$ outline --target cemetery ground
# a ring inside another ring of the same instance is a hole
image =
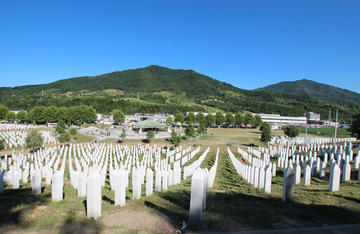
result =
[[[214,149],[219,146],[223,151],[227,148],[226,144],[230,142],[234,142],[236,146],[242,147],[246,147],[250,144],[254,144],[254,146],[265,146],[265,144],[259,140],[261,133],[258,129],[253,129],[231,128],[207,128],[207,134],[202,136],[197,140],[191,139],[185,140],[180,144],[183,146],[193,145],[195,144],[204,148],[210,146]],[[170,143],[165,139],[152,139],[151,142],[153,144],[164,144],[169,145]],[[126,144],[137,144],[142,143],[140,140],[126,139],[123,142]],[[280,130],[271,131],[274,136],[278,136],[283,135],[283,131]],[[116,142],[120,139],[113,139],[105,142]]]
[[[0,233],[9,232],[29,232],[94,233],[111,233],[115,232],[146,233],[170,233],[179,231],[183,220],[188,221],[190,198],[190,189],[191,177],[179,185],[170,187],[168,191],[157,192],[145,198],[144,186],[140,200],[131,200],[131,185],[127,191],[127,201],[124,207],[114,206],[114,192],[111,191],[108,177],[106,185],[102,190],[102,216],[95,221],[86,217],[85,198],[79,198],[67,178],[68,169],[66,168],[64,186],[64,200],[59,202],[51,202],[51,186],[43,185],[43,193],[39,195],[32,195],[30,184],[23,185],[16,191],[6,184],[4,193],[0,197]],[[266,194],[250,185],[237,174],[228,155],[223,149],[220,153],[214,187],[209,192],[206,208],[203,214],[202,226],[197,231],[236,231],[298,227],[321,226],[343,224],[360,223],[360,186],[357,180],[357,174],[353,170],[351,182],[341,183],[341,189],[337,192],[328,192],[329,170],[326,178],[311,177],[311,186],[295,185],[294,201],[284,203],[281,199],[283,180],[283,169],[278,167],[276,176],[272,181],[272,194]],[[214,164],[215,158],[215,147],[211,146],[211,151],[201,165],[208,168]],[[240,154],[236,153],[235,147],[231,148],[237,158],[242,161]],[[197,155],[185,165],[191,164],[201,154]],[[185,231],[195,231],[186,229]]]

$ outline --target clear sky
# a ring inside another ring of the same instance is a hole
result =
[[[77,76],[94,75],[133,68],[143,67],[154,64],[174,68],[192,69],[198,72],[229,83],[241,88],[252,89],[283,81],[290,81],[305,78],[351,90],[360,93],[360,1],[333,0],[290,0],[278,1],[268,0],[230,1],[226,0],[212,1],[188,0],[146,1],[64,1],[0,0],[0,86],[11,86],[44,83]]]

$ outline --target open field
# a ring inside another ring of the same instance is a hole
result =
[[[33,195],[28,184],[17,190],[5,186],[5,193],[0,196],[0,232],[52,232],[57,231],[63,233],[96,233],[100,232],[109,233],[119,232],[142,233],[172,233],[179,229],[183,220],[187,222],[190,202],[190,177],[180,185],[171,187],[166,191],[155,193],[151,196],[145,197],[144,187],[142,192],[143,196],[140,200],[131,200],[131,189],[127,189],[127,203],[125,207],[114,207],[114,192],[110,190],[109,180],[102,190],[102,217],[95,221],[86,218],[86,198],[78,198],[66,177],[64,190],[65,200],[58,202],[51,202],[51,187],[43,185],[43,194],[37,196]],[[357,182],[355,173],[352,174],[352,181],[341,184],[340,192],[328,192],[328,177],[321,179],[313,176],[311,186],[296,185],[295,189],[294,201],[283,203],[281,199],[283,175],[283,169],[278,169],[277,176],[273,178],[272,193],[268,195],[254,188],[238,176],[227,154],[220,154],[214,187],[209,193],[206,210],[203,214],[203,222],[200,231],[235,231],[259,229],[271,229],[293,227],[316,226],[356,223],[360,223],[360,186]],[[201,165],[208,168],[213,165],[215,158],[214,147]],[[236,152],[234,146],[231,151]]]
[[[256,146],[265,146],[265,144],[259,140],[261,133],[258,129],[252,129],[230,128],[207,128],[207,134],[201,136],[198,140],[194,139],[189,139],[182,141],[181,146],[195,145],[205,147],[209,146],[214,147],[218,147],[218,145],[223,152],[226,148],[226,144],[229,142],[235,142],[236,146],[245,147],[252,143]],[[170,145],[167,139],[153,139],[150,144],[161,144]],[[123,143],[130,144],[136,144],[143,143],[141,140],[125,139]],[[274,136],[278,136],[283,135],[283,132],[280,130],[271,131]],[[116,142],[119,140],[114,138],[105,142]]]
[[[326,137],[334,137],[334,128],[307,128],[307,132],[310,136],[311,135]],[[351,134],[347,129],[343,128],[338,128],[337,131],[337,137],[351,137]],[[300,127],[298,128],[301,135],[305,135],[306,131],[304,127]]]

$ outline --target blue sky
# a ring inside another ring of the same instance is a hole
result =
[[[265,1],[219,1],[181,0],[153,1],[32,1],[0,0],[0,86],[13,86],[29,84],[47,83],[60,79],[88,75],[96,75],[114,71],[143,67],[154,64],[174,68],[192,69],[198,72],[229,83],[241,88],[252,89],[283,81],[290,81],[305,78],[351,90],[360,93],[360,1],[303,0]]]

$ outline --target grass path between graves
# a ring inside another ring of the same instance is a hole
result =
[[[85,198],[79,198],[67,179],[65,179],[64,193],[65,197],[63,201],[57,202],[51,202],[51,186],[44,186],[42,195],[32,195],[30,184],[24,185],[18,190],[14,190],[6,186],[4,194],[0,194],[0,233],[25,232],[80,233],[173,233],[180,229],[183,219],[188,223],[188,217],[190,198],[191,179],[190,177],[180,185],[170,187],[168,191],[158,192],[146,198],[144,189],[140,200],[131,200],[131,184],[127,192],[127,202],[125,207],[114,206],[114,193],[111,189],[107,178],[106,186],[102,190],[102,217],[95,221],[86,218]],[[203,214],[203,225],[197,231],[236,231],[260,229],[275,229],[282,228],[360,223],[360,186],[357,182],[357,176],[353,170],[351,182],[341,183],[339,192],[328,192],[328,172],[326,178],[312,177],[311,186],[295,185],[294,201],[285,203],[281,201],[283,169],[278,168],[276,177],[273,177],[271,194],[266,194],[254,188],[238,176],[227,153],[220,153],[214,188],[209,191],[206,209]],[[213,146],[200,167],[209,169],[215,162],[215,150]],[[201,155],[200,151],[187,165],[197,159]],[[232,151],[236,157],[241,158],[233,146]],[[185,231],[195,231],[189,229]]]

